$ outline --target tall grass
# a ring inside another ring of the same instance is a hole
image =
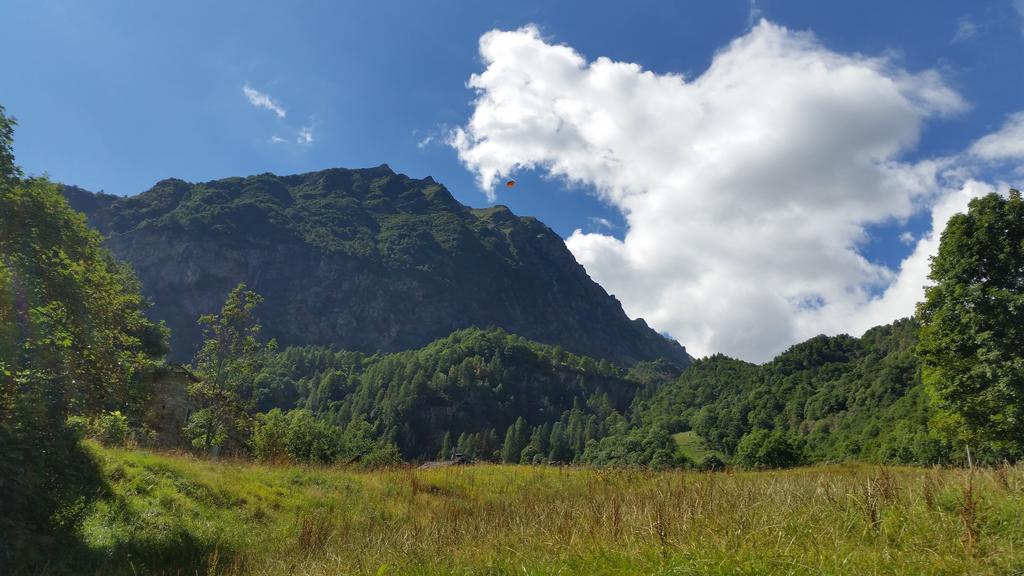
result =
[[[187,457],[95,448],[109,479],[108,493],[89,518],[83,535],[100,560],[91,570],[105,574],[885,574],[1005,574],[1024,571],[1024,467],[973,471],[844,465],[755,473],[660,472],[484,465],[420,470],[404,468],[369,471],[200,461]]]

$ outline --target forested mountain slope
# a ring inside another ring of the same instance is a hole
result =
[[[717,452],[734,457],[745,437],[754,435],[762,442],[770,432],[789,446],[795,463],[852,459],[892,462],[943,462],[952,457],[950,444],[929,428],[932,411],[921,379],[920,360],[913,354],[919,331],[916,323],[909,319],[870,329],[860,339],[848,336],[819,336],[794,346],[760,367],[719,354],[698,360],[675,381],[662,387],[652,399],[636,409],[630,434],[638,437],[656,429],[671,434],[693,430]],[[604,452],[612,454],[627,435],[624,430],[621,438],[611,437],[605,440]]]
[[[405,459],[420,460],[449,455],[456,450],[471,458],[517,462],[550,461],[569,462],[580,458],[589,440],[599,439],[626,420],[624,416],[635,399],[650,396],[664,382],[663,365],[643,363],[629,373],[607,361],[572,354],[555,347],[538,344],[497,329],[484,330],[474,328],[458,331],[421,349],[373,356],[318,347],[296,347],[279,352],[269,361],[244,395],[256,412],[296,409],[304,410],[341,431],[365,422],[374,436],[396,444]]]
[[[197,183],[166,179],[138,196],[122,198],[67,187],[64,193],[73,207],[85,212],[91,224],[107,235],[106,247],[136,270],[146,295],[154,301],[153,316],[165,321],[172,330],[172,358],[189,359],[201,336],[194,319],[216,310],[229,290],[242,281],[267,299],[261,315],[267,335],[286,345],[323,345],[371,353],[413,349],[468,326],[495,327],[577,353],[627,363],[664,357],[681,367],[691,362],[683,346],[656,333],[640,319],[629,320],[618,301],[590,279],[565,246],[561,238],[536,219],[516,216],[503,206],[475,210],[458,203],[444,187],[429,178],[415,181],[384,166],[370,169],[333,169],[291,176],[261,175]]]

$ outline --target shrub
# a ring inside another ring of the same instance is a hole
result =
[[[288,458],[287,446],[288,422],[284,413],[279,409],[274,409],[267,413],[258,415],[253,428],[250,444],[253,456],[259,459],[272,461]]]
[[[764,429],[757,429],[742,437],[737,447],[734,460],[739,465],[749,469],[767,469],[792,467],[798,465],[802,459],[798,449],[785,437],[781,431],[770,432]]]
[[[129,437],[129,429],[128,418],[119,411],[114,411],[110,412],[104,412],[93,420],[90,427],[89,432],[90,437],[107,446],[125,446]]]
[[[80,440],[88,436],[91,428],[91,422],[89,418],[81,415],[77,415],[68,417],[66,423],[66,429],[75,439]]]
[[[708,454],[699,464],[699,469],[703,471],[720,471],[725,469],[725,463],[715,454]]]
[[[392,443],[379,443],[377,446],[359,460],[359,463],[372,468],[396,465],[402,463],[401,455],[396,445]]]
[[[277,408],[265,414],[258,415],[252,433],[250,444],[253,455],[260,459],[269,460],[287,459],[298,462],[313,463],[330,463],[336,461],[342,447],[341,431],[336,427],[316,418],[310,410],[298,409],[285,413]]]

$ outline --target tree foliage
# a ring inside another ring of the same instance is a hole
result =
[[[65,422],[70,415],[134,408],[142,401],[136,382],[142,370],[166,352],[166,331],[144,318],[146,305],[133,274],[100,247],[101,236],[87,227],[84,217],[70,209],[56,186],[41,178],[24,179],[14,164],[12,145],[13,122],[0,111],[0,447],[0,572],[5,562],[24,564],[43,560],[55,534],[71,535],[87,501],[95,495],[95,470],[86,454],[78,448],[78,438]]]
[[[734,458],[734,463],[749,469],[766,469],[787,468],[795,466],[801,462],[801,456],[796,446],[778,429],[773,432],[763,429],[757,429],[745,435],[738,444]]]
[[[329,423],[306,409],[297,409],[286,412],[276,408],[265,414],[259,414],[254,425],[251,442],[252,452],[255,457],[265,460],[327,464],[339,462],[347,464],[358,463],[374,465],[393,464],[401,461],[397,447],[375,435],[371,426],[364,420],[355,420],[343,429]]]
[[[15,160],[13,148],[13,141],[14,129],[17,124],[14,118],[6,115],[6,109],[0,104],[0,181],[5,185],[15,184],[22,175],[20,168],[15,164]]]
[[[352,421],[366,421],[377,437],[397,445],[405,459],[423,460],[458,451],[468,458],[521,462],[546,461],[572,462],[580,459],[589,440],[602,437],[612,423],[623,419],[639,389],[656,384],[629,379],[624,371],[608,362],[571,354],[557,347],[539,344],[497,329],[464,329],[419,350],[372,356],[317,347],[289,348],[275,355],[242,394],[261,410],[303,408],[344,430]]]
[[[204,342],[194,360],[194,372],[198,379],[189,390],[197,406],[186,427],[185,434],[192,439],[193,445],[209,452],[230,439],[235,448],[242,448],[247,444],[252,405],[243,398],[242,393],[252,382],[276,347],[273,341],[264,345],[259,339],[261,328],[254,315],[255,308],[263,301],[262,297],[240,284],[229,293],[220,313],[201,316],[199,323],[203,326]]]
[[[835,461],[848,459],[898,463],[941,463],[956,458],[951,443],[937,431],[932,421],[935,412],[921,381],[920,361],[914,353],[919,329],[913,320],[901,320],[891,325],[873,328],[858,339],[843,335],[832,337],[819,336],[794,346],[766,364],[758,366],[720,355],[702,358],[671,383],[660,387],[650,400],[638,403],[631,416],[631,423],[600,443],[605,447],[633,441],[633,446],[653,430],[662,429],[671,434],[694,430],[711,449],[742,464],[756,467],[793,465],[794,461],[809,462]],[[758,457],[765,440],[777,432],[772,444],[789,443],[784,452],[794,452],[795,458]],[[630,463],[632,447],[602,452],[620,456],[602,456],[599,461]]]
[[[926,381],[943,408],[948,429],[959,430],[968,439],[992,443],[1016,458],[1024,452],[1024,202],[1019,191],[1012,190],[1007,197],[991,194],[971,201],[967,213],[954,215],[943,232],[938,253],[932,261],[930,278],[935,284],[927,288],[925,300],[917,307],[922,330],[919,352],[925,366]]]

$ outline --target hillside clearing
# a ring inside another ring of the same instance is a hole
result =
[[[722,458],[721,454],[709,448],[705,440],[694,431],[674,433],[672,437],[676,444],[679,451],[691,462],[700,462],[712,454]]]

